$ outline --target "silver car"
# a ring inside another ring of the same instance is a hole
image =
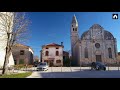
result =
[[[47,70],[48,70],[48,66],[47,62],[43,62],[45,63],[39,63],[37,66],[37,71],[40,70],[44,71]]]

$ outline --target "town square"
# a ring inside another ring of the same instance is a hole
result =
[[[117,15],[120,13],[116,14],[112,12],[0,12],[0,78],[6,78],[10,76],[13,78],[20,78],[19,76],[25,76],[21,78],[119,78],[120,78],[120,73],[119,69],[120,65],[120,37],[119,29],[120,21]]]

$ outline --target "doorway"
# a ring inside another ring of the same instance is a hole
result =
[[[101,55],[96,55],[96,62],[102,62]]]
[[[51,68],[53,65],[53,60],[50,60],[49,65]]]

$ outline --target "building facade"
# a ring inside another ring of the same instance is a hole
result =
[[[69,59],[69,52],[65,51],[63,51],[63,60],[65,60]]]
[[[61,42],[61,45],[53,43],[45,45],[42,46],[42,50],[40,54],[43,56],[41,56],[42,62],[46,62],[50,65],[48,66],[63,66],[63,50],[64,47]]]
[[[31,47],[21,44],[16,44],[13,48],[12,50],[13,56],[15,62],[15,66],[17,64],[23,64],[32,65],[34,61],[33,58],[34,51],[33,51]]]
[[[78,24],[75,14],[72,19],[71,28],[70,33],[71,31],[71,46],[72,56],[73,64],[76,65],[88,64],[89,63],[98,61],[99,62],[108,63],[112,64],[110,63],[116,63],[117,61],[116,62],[117,58],[116,60],[117,54],[117,41],[111,33],[103,28],[103,27],[98,24],[95,24],[90,27],[89,30],[85,31],[81,36],[79,36],[78,31]]]
[[[13,19],[12,15],[13,17],[13,13],[11,12],[0,12],[0,68],[2,68],[3,67],[6,53],[7,38],[7,32],[12,32],[12,28],[10,28],[12,27],[13,23],[12,25],[13,21],[12,19]],[[14,65],[14,62],[12,52],[9,58],[8,66]],[[9,25],[10,29],[5,29],[8,28],[8,26],[6,26],[6,20],[7,22],[7,23],[11,23],[10,26]],[[10,21],[8,20],[6,19],[10,19]]]

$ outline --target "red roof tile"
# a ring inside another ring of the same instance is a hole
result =
[[[47,46],[63,46],[55,43],[51,43],[51,44],[44,45]]]

